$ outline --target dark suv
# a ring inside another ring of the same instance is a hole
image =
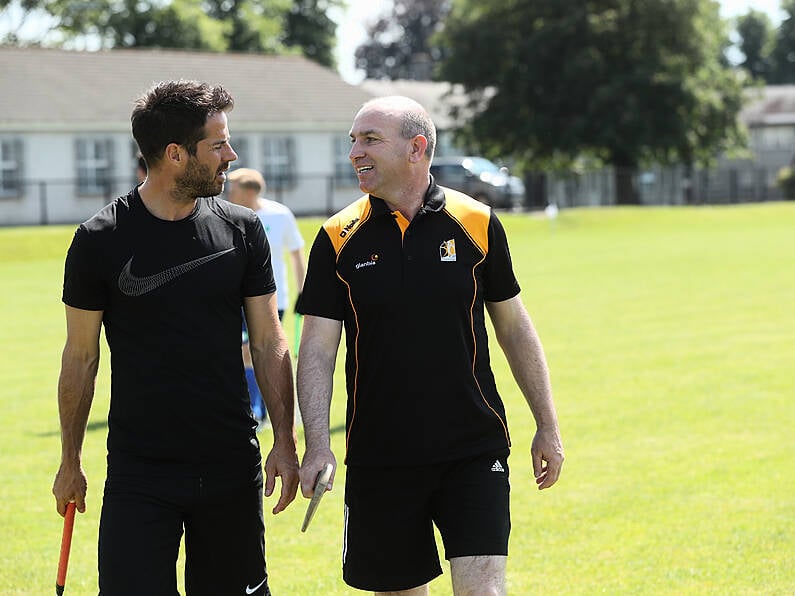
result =
[[[501,168],[486,158],[475,156],[447,156],[434,158],[430,170],[438,184],[460,191],[484,203],[497,208],[513,208],[522,206],[525,195],[525,187],[520,178],[510,175],[506,167]]]

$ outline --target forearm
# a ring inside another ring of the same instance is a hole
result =
[[[294,442],[294,409],[295,399],[291,360],[286,340],[283,335],[278,335],[269,343],[261,345],[250,344],[252,361],[255,375],[265,403],[274,433],[274,441],[289,440]]]
[[[556,412],[553,400],[548,367],[540,340],[527,312],[517,295],[512,299],[502,302],[487,304],[499,343],[505,354],[515,379],[529,405],[536,422],[537,428],[531,447],[534,474],[539,490],[549,488],[557,482],[564,459],[563,451]]]
[[[336,353],[316,348],[311,345],[302,344],[297,375],[298,398],[304,429],[307,450],[330,448],[330,435],[329,428],[331,399],[333,391],[333,376],[336,357]]]
[[[506,357],[513,375],[529,406],[539,428],[549,427],[557,428],[558,422],[553,400],[549,370],[541,342],[529,316],[520,299],[516,297],[508,302],[489,304],[489,310],[498,341]]]
[[[291,256],[293,264],[294,275],[296,283],[296,290],[298,293],[302,292],[306,273],[306,262],[302,249],[300,249],[291,252]]]
[[[61,455],[62,465],[79,467],[82,453],[82,449],[87,423],[94,394],[95,380],[98,368],[99,358],[98,354],[75,354],[67,347],[64,351],[58,385],[58,400],[61,431]]]
[[[526,323],[506,340],[506,344],[503,348],[513,375],[530,408],[538,427],[557,427],[558,423],[552,395],[552,391],[549,370],[541,342],[528,317]]]

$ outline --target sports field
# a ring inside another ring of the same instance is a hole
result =
[[[523,296],[547,350],[567,458],[560,482],[549,491],[535,491],[528,454],[534,425],[495,342],[491,342],[494,368],[507,409],[515,447],[511,458],[513,525],[508,573],[510,595],[705,595],[795,595],[795,202],[740,206],[679,208],[621,208],[563,211],[556,221],[520,214],[503,215]],[[0,594],[52,594],[62,527],[49,490],[59,457],[56,385],[64,336],[63,308],[60,298],[64,254],[75,226],[0,229]],[[282,514],[272,517],[273,498],[265,505],[271,590],[278,596],[355,594],[342,583],[340,569],[343,473],[332,492],[326,497],[306,535],[299,532],[306,502],[301,498]],[[77,517],[66,594],[96,594],[96,538],[103,480],[109,376],[107,357],[103,358],[84,451],[84,463],[89,479],[88,512]],[[344,386],[339,365],[332,419],[334,448],[340,461],[343,455]],[[432,594],[451,595],[448,572],[430,585]],[[299,220],[309,246],[320,223],[319,218]],[[293,319],[288,315],[284,323],[292,345]]]

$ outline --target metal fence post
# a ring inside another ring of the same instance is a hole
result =
[[[39,187],[39,195],[40,217],[40,225],[48,225],[48,216],[47,193],[47,183],[44,181],[40,181],[38,185]]]
[[[333,176],[326,176],[326,212],[329,216],[333,215],[334,211],[334,196],[335,181]]]

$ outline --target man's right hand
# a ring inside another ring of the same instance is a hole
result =
[[[53,485],[52,491],[56,501],[56,506],[58,513],[63,517],[65,515],[68,502],[74,502],[78,511],[83,514],[86,510],[85,499],[87,491],[87,479],[81,464],[76,464],[66,465],[62,463],[56,475]]]
[[[332,474],[326,490],[329,491],[332,489],[336,471],[336,459],[330,449],[324,449],[319,451],[305,452],[300,468],[299,474],[302,494],[306,498],[310,498],[313,496],[315,483],[318,475],[328,463],[332,464],[333,468]]]

